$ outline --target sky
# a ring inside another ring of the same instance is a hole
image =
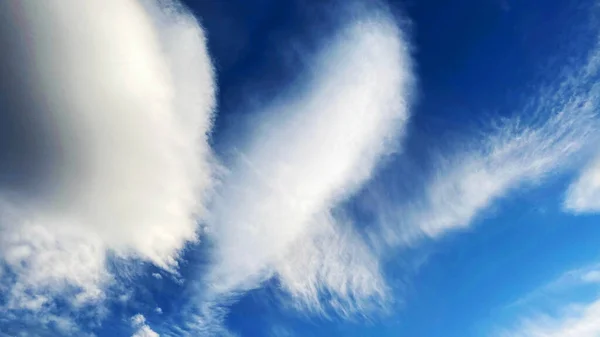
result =
[[[595,0],[463,0],[459,1],[425,0],[11,0],[0,2],[0,219],[0,336],[186,336],[293,337],[297,336],[600,337],[600,124],[600,6]]]

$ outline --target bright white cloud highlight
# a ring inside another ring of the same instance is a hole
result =
[[[185,243],[196,239],[196,221],[203,213],[203,203],[211,178],[207,139],[211,124],[214,95],[212,67],[206,51],[203,32],[194,18],[176,5],[166,2],[124,0],[80,1],[51,0],[45,1],[4,1],[0,6],[4,30],[15,34],[12,56],[27,55],[14,61],[27,70],[27,90],[39,98],[38,108],[19,112],[27,115],[30,120],[43,121],[43,128],[54,142],[48,148],[51,159],[44,171],[33,192],[0,186],[0,250],[2,259],[12,273],[12,305],[32,309],[48,305],[49,298],[57,293],[74,292],[77,303],[102,298],[102,288],[110,279],[105,268],[106,252],[110,251],[122,257],[138,257],[170,270],[176,266],[179,251]]]
[[[541,315],[537,317],[525,320],[519,328],[513,331],[502,332],[497,336],[506,337],[596,337],[600,335],[600,300],[587,304],[572,304],[565,309],[562,315],[554,316]]]
[[[251,136],[248,146],[241,146],[240,155],[225,176],[211,212],[210,231],[215,241],[214,264],[207,278],[212,293],[221,296],[255,287],[274,275],[298,305],[320,312],[324,312],[320,299],[326,298],[325,306],[343,314],[364,309],[373,297],[382,302],[385,285],[381,277],[377,259],[350,225],[331,213],[334,207],[349,197],[370,178],[381,157],[394,150],[408,118],[407,104],[412,78],[410,61],[402,34],[384,11],[376,11],[353,19],[317,57],[306,85],[260,115],[262,128]]]

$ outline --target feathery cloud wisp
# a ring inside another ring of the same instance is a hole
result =
[[[600,212],[600,160],[597,160],[588,166],[580,176],[570,187],[567,193],[565,203],[565,207],[569,210],[578,213],[595,213]]]
[[[582,305],[580,304],[572,304],[565,309],[563,315],[557,317],[542,315],[524,320],[520,327],[512,331],[501,332],[498,336],[505,337],[597,337],[600,333],[600,319],[598,319],[600,312],[600,299],[591,303]]]
[[[210,231],[215,241],[214,263],[207,279],[216,297],[253,288],[274,275],[296,302],[312,310],[322,311],[320,297],[331,296],[330,304],[340,313],[364,309],[362,302],[374,296],[380,299],[386,287],[380,275],[378,261],[350,225],[331,213],[336,205],[350,196],[370,178],[381,157],[394,150],[408,117],[407,107],[412,79],[410,58],[402,34],[385,12],[377,9],[377,13],[363,13],[339,32],[333,44],[325,48],[316,59],[305,90],[292,92],[294,96],[267,109],[261,118],[265,128],[252,135],[248,146],[242,146],[241,153],[226,176],[211,211]]]

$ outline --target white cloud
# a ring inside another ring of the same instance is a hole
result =
[[[144,324],[146,320],[145,321],[145,317],[141,314],[137,314],[132,317],[131,316],[131,320],[132,326],[136,327]]]
[[[588,288],[598,288],[600,285],[600,265],[594,264],[571,270],[564,273],[550,282],[521,297],[517,300],[507,305],[506,308],[526,308],[532,306],[549,302],[554,305],[566,297],[574,290]]]
[[[376,310],[384,310],[391,298],[387,296],[387,288],[385,281],[381,275],[379,257],[375,255],[360,237],[353,233],[349,223],[335,222],[334,217],[316,222],[314,228],[307,232],[305,237],[300,237],[290,245],[289,252],[276,262],[275,266],[276,274],[281,282],[282,289],[288,292],[297,308],[315,312],[327,316],[331,308],[342,317],[351,317],[356,313],[367,314]]]
[[[149,326],[145,325],[143,326],[142,326],[131,336],[134,337],[159,337],[160,335],[151,329]]]
[[[572,298],[581,298],[581,294],[591,291],[597,294],[600,286],[600,264],[595,263],[564,272],[555,279],[520,298],[516,301],[504,307],[517,313],[517,324],[508,328],[497,329],[489,335],[501,337],[594,337],[600,335],[600,297],[594,296],[588,301],[581,302]]]
[[[400,206],[390,206],[388,198],[376,200],[379,208],[376,213],[381,217],[384,241],[392,245],[411,243],[423,236],[437,237],[451,230],[470,226],[477,217],[494,203],[519,187],[536,184],[550,175],[560,173],[576,165],[593,144],[598,130],[597,110],[598,106],[598,87],[593,81],[592,66],[597,60],[593,55],[577,67],[567,68],[564,76],[540,90],[538,96],[531,99],[514,118],[502,121],[483,137],[476,137],[439,156],[438,160],[434,160],[434,168],[420,194]]]
[[[166,2],[122,0],[82,1],[47,0],[1,3],[3,32],[11,32],[13,62],[25,70],[26,80],[10,78],[4,80],[26,82],[25,92],[38,99],[34,109],[12,113],[27,114],[27,120],[39,122],[47,138],[37,144],[50,160],[43,162],[43,174],[28,176],[22,184],[0,186],[0,254],[12,276],[2,278],[12,285],[10,306],[34,310],[47,306],[54,295],[74,293],[74,306],[103,299],[102,289],[111,280],[105,267],[108,251],[120,256],[141,258],[171,271],[176,265],[179,251],[185,243],[196,239],[197,219],[202,216],[206,190],[211,186],[210,151],[207,139],[211,124],[214,95],[212,67],[206,51],[203,32],[193,17],[174,4]],[[38,132],[32,121],[25,132]],[[37,140],[28,133],[23,138]]]
[[[510,191],[524,184],[537,183],[548,175],[564,168],[571,163],[568,161],[586,145],[589,134],[593,131],[587,114],[581,114],[567,110],[551,117],[540,126],[528,126],[522,127],[516,123],[507,125],[497,134],[493,135],[485,141],[483,147],[474,151],[469,151],[450,159],[449,163],[442,165],[425,192],[425,206],[422,212],[411,219],[427,235],[436,236],[451,228],[466,227],[471,223],[478,213],[487,208],[490,204]]]
[[[140,314],[137,314],[131,318],[132,326],[133,327],[137,329],[133,335],[131,336],[134,337],[159,337],[160,335],[154,331],[146,324],[146,320],[144,316]]]
[[[567,193],[565,204],[566,209],[578,213],[593,213],[600,212],[600,160],[597,160],[588,166],[574,183],[570,187]]]
[[[210,284],[213,295],[218,297],[259,286],[261,282],[271,277],[277,277],[282,286],[299,306],[319,312],[332,309],[344,315],[365,309],[371,297],[384,302],[385,285],[380,274],[378,261],[350,224],[333,215],[332,209],[350,196],[368,180],[382,157],[395,149],[408,117],[407,107],[412,79],[410,59],[401,33],[384,11],[362,14],[344,28],[316,59],[306,86],[292,92],[291,97],[269,108],[260,116],[262,128],[252,135],[249,144],[241,147],[240,154],[225,176],[211,211],[209,231],[215,241],[214,263],[206,281]]]
[[[504,331],[498,334],[498,336],[505,337],[596,337],[600,335],[600,299],[591,303],[585,304],[572,304],[567,306],[560,315],[555,316],[541,315],[524,320],[518,328],[510,331]]]
[[[598,263],[566,272],[555,280],[525,296],[508,307],[517,308],[523,312],[531,312],[522,309],[541,303],[547,303],[541,308],[545,308],[545,312],[522,318],[515,328],[499,330],[495,335],[503,337],[595,337],[600,335],[600,298],[594,299],[590,302],[571,302],[569,294],[585,287],[593,286],[596,290],[600,283],[600,267]],[[546,299],[552,299],[548,303]]]
[[[582,276],[582,280],[587,283],[600,283],[600,270],[592,270],[587,272]]]
[[[564,207],[569,211],[576,213],[595,213],[600,212],[600,157],[596,156],[596,159],[585,167],[579,177],[572,183],[567,192],[564,203]],[[588,64],[583,73],[585,79],[597,82],[600,68],[600,39],[598,44],[593,52],[590,53]],[[598,85],[594,84],[592,88],[595,90],[596,99],[598,94]],[[598,143],[599,139],[595,137],[594,143]]]
[[[88,302],[101,300],[103,296],[101,286],[107,283],[110,278],[104,267],[105,257],[104,245],[100,242],[91,238],[84,233],[74,230],[50,229],[40,225],[32,226],[26,225],[6,232],[2,239],[2,247],[0,251],[5,262],[16,276],[12,281],[4,277],[3,282],[11,283],[10,295],[7,307],[11,309],[17,309],[40,310],[52,300],[52,291],[57,289],[74,292],[73,303],[77,306]]]

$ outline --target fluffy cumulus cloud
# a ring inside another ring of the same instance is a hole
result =
[[[206,278],[213,296],[224,296],[256,287],[269,278],[276,277],[295,304],[310,310],[325,313],[329,308],[345,315],[368,308],[372,298],[382,302],[385,289],[378,260],[354,229],[352,224],[334,211],[335,207],[356,192],[372,175],[382,157],[395,150],[408,118],[407,110],[412,78],[410,60],[402,33],[384,10],[375,10],[354,17],[315,58],[305,84],[293,90],[293,95],[267,108],[260,116],[262,126],[240,150],[239,154],[225,174],[210,212],[209,231],[215,243],[212,266]]]
[[[21,89],[2,95],[2,124],[12,132],[3,134],[11,142],[3,142],[3,153],[16,154],[11,161],[14,165],[0,167],[0,257],[4,266],[2,282],[10,288],[4,309],[25,310],[48,309],[57,294],[67,295],[75,308],[103,298],[103,290],[112,280],[107,268],[107,254],[142,259],[168,270],[176,267],[179,250],[188,242],[196,239],[197,219],[203,215],[203,202],[210,183],[210,151],[207,141],[214,101],[212,66],[206,52],[203,32],[195,19],[181,8],[168,2],[124,0],[82,1],[25,1],[5,1],[0,4],[2,38],[9,46],[3,58],[2,86]]]
[[[155,282],[167,281],[169,272],[176,272],[180,251],[188,243],[198,240],[198,222],[205,224],[210,261],[194,285],[201,289],[191,306],[193,322],[155,326],[158,330],[184,334],[190,331],[227,335],[221,323],[229,304],[241,294],[272,280],[294,307],[309,313],[350,317],[386,307],[390,297],[381,262],[389,250],[425,237],[438,238],[451,229],[469,227],[485,209],[510,192],[580,164],[581,154],[592,152],[597,132],[599,51],[594,50],[581,67],[570,67],[511,118],[496,124],[483,135],[456,145],[434,159],[431,173],[408,199],[380,198],[374,211],[380,226],[362,228],[343,206],[371,180],[385,156],[400,149],[408,119],[413,87],[412,66],[406,39],[387,9],[373,5],[351,15],[317,54],[308,56],[311,65],[296,85],[255,115],[257,128],[231,141],[238,151],[217,166],[208,143],[214,105],[214,80],[203,32],[195,18],[174,2],[155,0],[24,0],[0,2],[0,42],[7,47],[0,60],[0,323],[23,320],[49,326],[59,334],[79,335],[76,319],[87,318],[99,322],[106,313],[99,305],[115,281],[111,263],[118,259],[146,260],[162,270],[152,272]],[[543,316],[525,321],[511,336],[599,336],[600,301],[571,306],[559,316]],[[600,211],[600,163],[591,162],[569,189],[564,207],[575,212]],[[133,336],[159,336],[139,313],[130,320]],[[600,274],[596,268],[568,276],[581,282],[598,283]],[[272,335],[287,335],[287,329],[275,327]]]

